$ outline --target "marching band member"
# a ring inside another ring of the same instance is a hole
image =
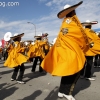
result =
[[[27,55],[28,52],[31,47],[33,46],[32,42],[34,41],[30,40],[26,40],[28,41],[24,41],[25,47],[26,47],[25,51],[25,55]],[[28,62],[33,62],[33,55],[30,55]]]
[[[90,47],[86,53],[85,52],[86,58],[86,66],[85,64],[84,68],[81,73],[81,78],[85,78],[92,81],[93,80],[94,82],[95,79],[90,77],[93,75],[91,75],[91,71],[93,64],[93,57],[98,54],[100,54],[100,47],[99,49],[100,43],[100,39],[96,34],[91,28],[92,28],[92,25],[97,24],[97,21],[92,21],[91,23],[88,19],[86,22],[81,23],[84,27],[85,25],[85,29],[84,29],[89,40],[91,48]]]
[[[17,80],[18,83],[23,84],[24,83],[22,79],[23,79],[23,75],[25,70],[24,63],[27,62],[27,61],[29,58],[22,54],[24,48],[21,48],[20,41],[21,41],[21,37],[25,34],[23,32],[22,34],[18,34],[17,36],[17,34],[10,38],[14,41],[14,47],[12,51],[10,53],[7,59],[4,64],[4,66],[11,67],[9,68],[14,68],[14,71],[12,75],[11,81]],[[20,70],[18,78],[17,79],[17,75],[20,68]]]
[[[45,56],[45,53],[43,51],[43,45],[46,43],[44,41],[40,41],[42,40],[42,36],[35,36],[34,38],[36,39],[34,45],[30,47],[32,48],[29,49],[29,52],[26,54],[31,58],[35,57],[34,58],[34,62],[32,68],[32,70],[30,71],[35,72],[36,66],[39,58],[40,63],[39,66],[39,72],[43,72],[43,70],[41,66],[40,66],[42,61]]]
[[[89,47],[89,44],[88,39],[81,24],[76,15],[75,8],[77,8],[81,3],[82,5],[82,1],[77,4],[72,6],[68,5],[65,5],[63,10],[58,13],[58,18],[64,18],[64,19],[61,26],[60,31],[57,37],[57,39],[55,43],[51,49],[45,57],[41,65],[43,69],[51,74],[51,75],[56,76],[61,76],[61,81],[59,90],[58,95],[60,98],[64,97],[69,100],[75,100],[75,99],[72,95],[72,94],[75,84],[77,81],[79,77],[79,74],[83,67],[84,67],[85,61],[85,56],[84,54]]]
[[[7,47],[9,46],[5,45],[3,49],[3,54],[4,60],[6,60],[8,56]]]
[[[34,41],[31,40],[27,40],[26,42],[25,40],[26,51],[26,55],[27,53],[31,47],[32,46],[32,42]],[[33,61],[33,60],[32,59],[32,61]]]
[[[98,55],[95,55],[94,60],[94,68],[100,68],[100,54],[96,54]],[[100,39],[100,32],[96,32],[96,34]]]
[[[45,55],[46,56],[50,49],[50,44],[49,44],[47,36],[48,36],[48,33],[44,33],[46,34],[42,34],[42,40],[44,41],[48,41],[44,43],[46,44],[43,45],[43,48]]]
[[[100,68],[100,54],[96,54],[98,55],[95,55],[94,60],[94,68]]]

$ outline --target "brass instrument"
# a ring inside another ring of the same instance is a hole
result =
[[[10,36],[11,38],[12,34],[11,32],[7,32],[4,36],[4,40],[6,41],[10,41]]]

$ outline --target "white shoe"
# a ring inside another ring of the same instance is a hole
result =
[[[86,80],[95,81],[95,79],[93,78],[86,78]]]
[[[11,81],[13,81],[15,80],[11,78]]]
[[[62,98],[64,95],[63,93],[58,92],[58,97]]]
[[[71,95],[65,95],[64,93],[64,97],[68,99],[69,100],[75,100],[75,98]]]
[[[58,97],[62,98],[63,97],[67,98],[67,100],[75,100],[75,98],[71,95],[66,95],[62,93],[58,92]]]
[[[21,81],[16,81],[20,84],[25,84],[25,82]]]

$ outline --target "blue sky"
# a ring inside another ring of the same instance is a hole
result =
[[[5,17],[9,17],[7,19],[8,21],[23,20],[29,20],[34,18],[38,18],[43,16],[47,16],[49,14],[50,10],[51,9],[44,4],[46,3],[40,2],[38,1],[40,0],[16,0],[18,1],[12,0],[13,3],[18,2],[18,5],[14,6],[4,7],[1,6],[0,8],[1,16],[0,17],[1,19]],[[11,1],[8,0],[4,0],[6,1],[2,0],[2,2],[6,2],[6,4]]]
[[[57,17],[57,13],[63,9],[64,5],[68,4],[72,5],[77,3],[81,0],[11,0],[13,1],[7,0],[0,0],[0,34],[0,39],[2,39],[3,38],[5,33],[7,32],[11,32],[12,34],[12,35],[16,33],[22,33],[24,32],[25,34],[22,39],[23,40],[34,40],[35,30],[34,24],[36,27],[36,34],[38,34],[45,33],[45,32],[49,34],[49,41],[52,41],[57,35],[59,31],[60,26],[62,22],[62,19],[58,19]],[[100,7],[100,1],[98,0],[83,0],[83,4],[79,6],[76,10],[77,15],[80,21],[83,22],[87,20],[94,21],[94,20],[98,21],[98,23],[97,25],[93,25],[93,29],[99,29],[100,27]],[[19,5],[11,6],[7,6],[3,7],[3,3],[5,3],[7,5],[8,2],[13,2],[13,3],[17,2],[18,4]],[[34,25],[26,23],[28,22],[32,22]]]

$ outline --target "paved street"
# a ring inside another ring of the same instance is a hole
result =
[[[57,94],[58,92],[60,81],[60,77],[54,77],[49,74],[40,74],[38,71],[38,67],[37,65],[36,73],[31,73],[31,69],[32,63],[29,63],[25,64],[26,69],[25,72],[23,80],[27,83],[25,84],[19,84],[15,81],[10,81],[13,70],[13,69],[8,68],[3,66],[4,61],[0,61],[0,100],[67,100],[64,98],[58,98]],[[83,79],[79,79],[76,85],[73,95],[75,96],[76,100],[100,100],[100,68],[94,68],[92,69],[93,75],[96,75],[96,77],[93,77],[97,80],[95,81],[90,81]]]

